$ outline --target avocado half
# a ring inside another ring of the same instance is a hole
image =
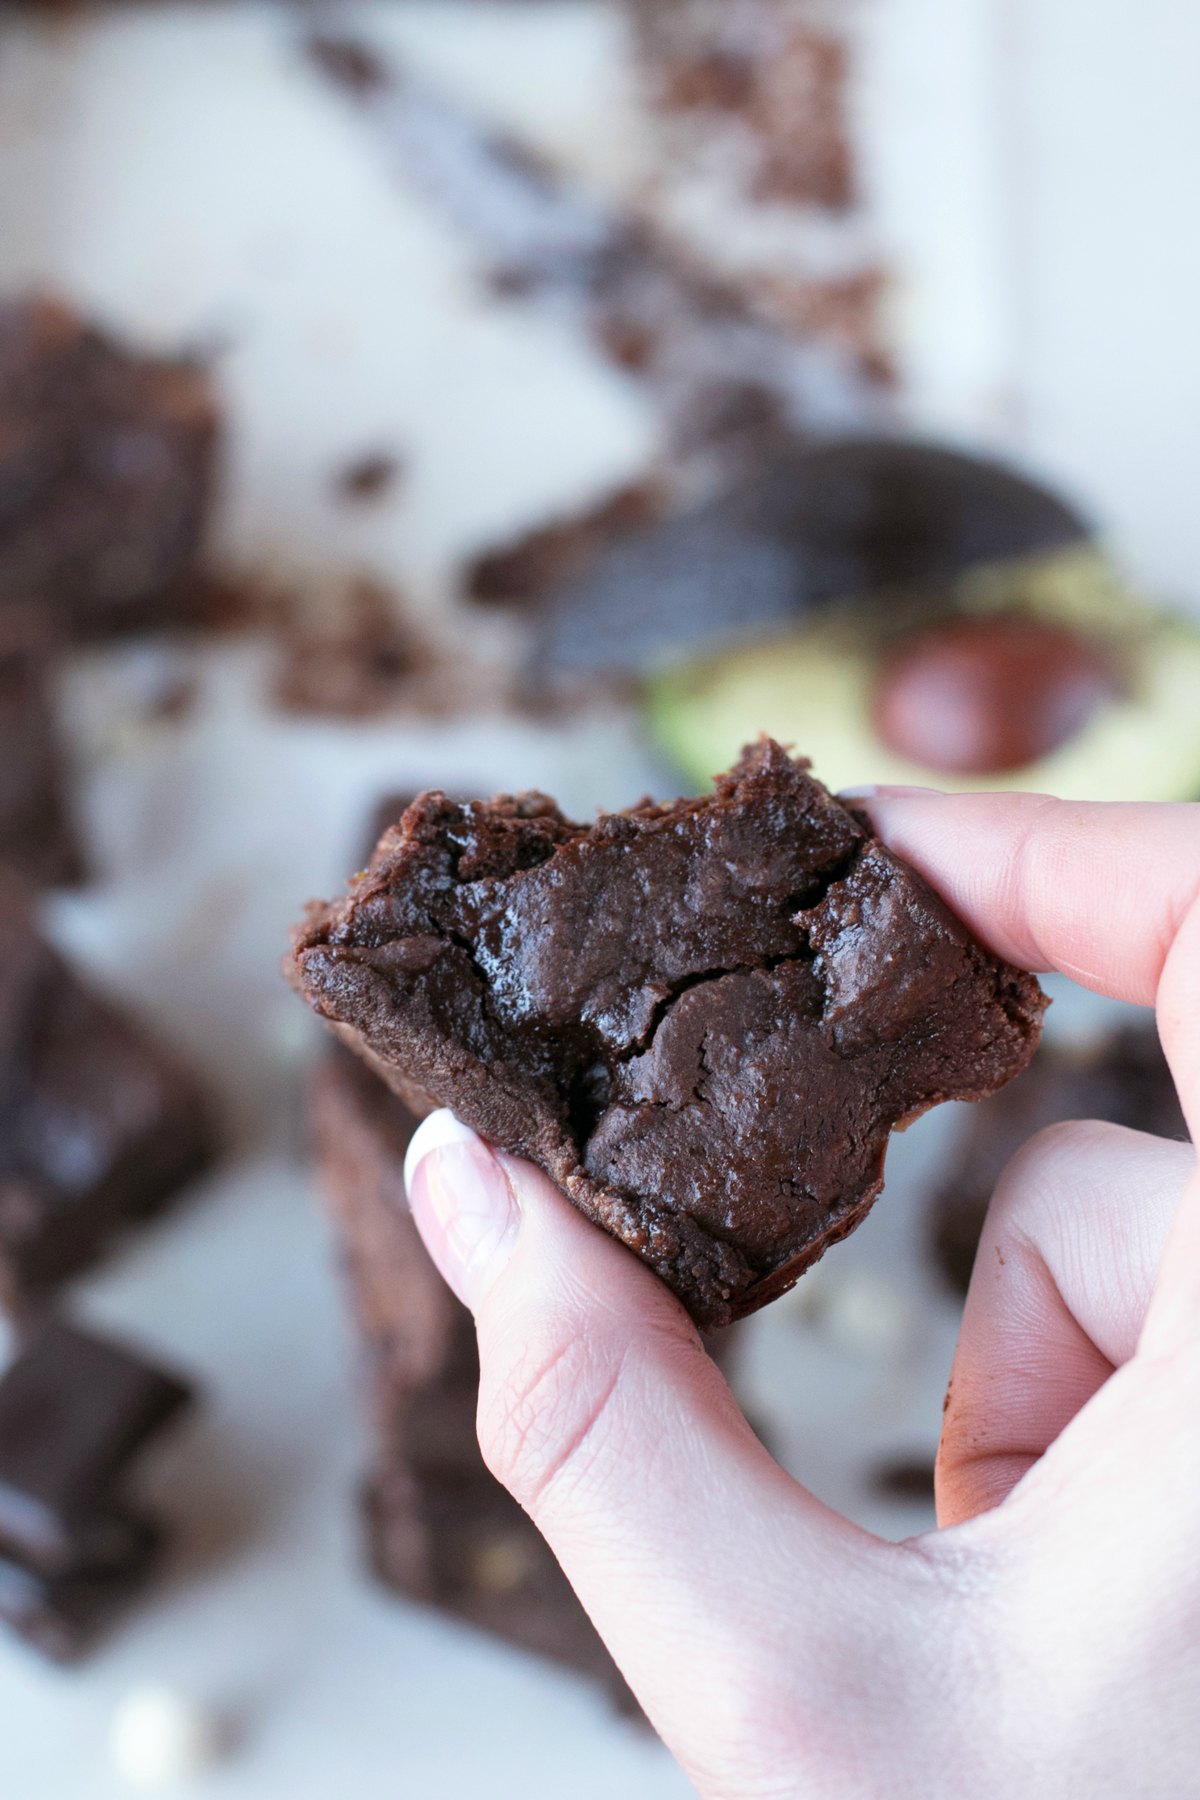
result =
[[[1121,670],[1120,686],[1070,739],[1037,761],[993,774],[960,776],[904,758],[881,740],[872,721],[872,702],[884,647],[904,624],[883,608],[840,607],[796,630],[756,641],[652,676],[645,685],[647,717],[656,740],[691,781],[701,787],[762,731],[801,750],[834,791],[871,784],[919,785],[951,791],[1019,789],[1050,792],[1068,799],[1192,799],[1200,795],[1200,631],[1186,620],[1149,608],[1123,589],[1109,561],[1093,546],[1079,546],[1045,557],[976,573],[954,592],[952,612],[1018,611],[1093,635],[1108,644]]]

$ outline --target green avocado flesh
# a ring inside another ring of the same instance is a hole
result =
[[[871,701],[880,658],[880,634],[862,627],[863,607],[847,608],[789,635],[753,643],[651,678],[646,687],[647,715],[656,740],[691,781],[702,787],[762,731],[802,753],[832,791],[872,784],[924,785],[949,791],[1024,789],[1075,799],[1183,800],[1200,797],[1200,629],[1186,620],[1153,611],[1121,590],[1101,555],[1091,550],[1048,560],[1018,584],[985,581],[955,596],[961,611],[993,611],[1001,604],[1089,631],[1111,646],[1122,670],[1122,693],[1101,706],[1073,738],[1037,761],[994,775],[958,776],[902,758],[880,740],[871,722]]]

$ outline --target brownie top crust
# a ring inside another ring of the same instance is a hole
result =
[[[888,1131],[943,1098],[980,1098],[1024,1068],[1036,1044],[1045,1003],[1035,979],[985,953],[924,882],[778,745],[764,738],[703,798],[639,806],[577,825],[539,793],[467,804],[424,793],[383,836],[367,869],[338,903],[314,905],[296,933],[286,972],[301,994],[413,1106],[447,1105],[489,1140],[538,1163],[588,1216],[646,1259],[704,1325],[727,1323],[772,1299],[864,1216],[881,1185]]]

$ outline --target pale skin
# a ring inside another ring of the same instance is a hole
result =
[[[777,1466],[754,1436],[679,1303],[641,1263],[584,1221],[540,1172],[490,1150],[441,1113],[421,1127],[408,1158],[412,1210],[439,1268],[476,1315],[482,1371],[478,1432],[486,1461],[542,1529],[650,1718],[703,1796],[716,1800],[817,1796],[822,1800],[1193,1800],[1200,1791],[1200,1181],[1192,1148],[1092,1122],[1057,1127],[1033,1139],[1006,1171],[991,1206],[958,1344],[937,1467],[938,1530],[896,1546],[879,1540],[831,1512]],[[1200,806],[1072,805],[1030,796],[955,797],[884,790],[865,801],[884,840],[921,870],[987,945],[1027,969],[1056,969],[1094,990],[1153,1008],[1193,1139],[1200,1128]]]

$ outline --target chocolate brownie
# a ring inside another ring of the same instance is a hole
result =
[[[53,670],[54,635],[41,612],[15,606],[0,610],[0,740],[5,750],[0,762],[0,862],[34,885],[55,885],[77,881],[83,873],[82,857],[67,798],[65,765],[50,693]]]
[[[966,1295],[988,1205],[1004,1167],[1034,1133],[1057,1123],[1078,1119],[1098,1119],[1167,1138],[1187,1139],[1187,1128],[1172,1077],[1153,1025],[1133,1025],[1088,1046],[1048,1047],[1035,1064],[1006,1090],[973,1110],[945,1178],[933,1196],[929,1218],[934,1261],[952,1289]]]
[[[319,1071],[314,1092],[315,1139],[325,1194],[338,1228],[343,1266],[360,1336],[374,1442],[373,1465],[362,1493],[371,1565],[384,1583],[413,1599],[436,1606],[533,1651],[602,1677],[627,1704],[627,1690],[549,1549],[529,1519],[487,1470],[475,1436],[478,1360],[471,1316],[447,1289],[425,1251],[409,1213],[403,1189],[403,1157],[417,1117],[366,1067],[340,1047]]]
[[[65,962],[38,937],[19,895],[0,888],[0,1304],[15,1310],[95,1260],[122,1228],[165,1207],[213,1159],[215,1131],[204,1096],[190,1075],[142,1030],[82,984]]]
[[[53,1318],[33,1335],[0,1380],[0,1621],[54,1660],[71,1660],[131,1597],[147,1573],[163,1537],[158,1523],[128,1509],[122,1492],[133,1461],[192,1400],[189,1386],[123,1345]]]
[[[864,1217],[881,1186],[888,1132],[944,1098],[980,1098],[1013,1077],[1033,1055],[1045,1001],[1035,980],[982,951],[934,893],[777,744],[763,738],[706,797],[601,816],[592,827],[570,822],[541,794],[464,805],[427,793],[381,841],[369,868],[341,902],[314,905],[295,935],[287,970],[299,993],[413,1106],[449,1105],[485,1137],[539,1164],[587,1216],[647,1260],[703,1324],[724,1324],[772,1300]]]
[[[37,298],[0,305],[0,602],[44,603],[74,631],[87,634],[171,622],[186,605],[212,493],[218,417],[209,379],[196,364],[133,354],[53,300]]]

